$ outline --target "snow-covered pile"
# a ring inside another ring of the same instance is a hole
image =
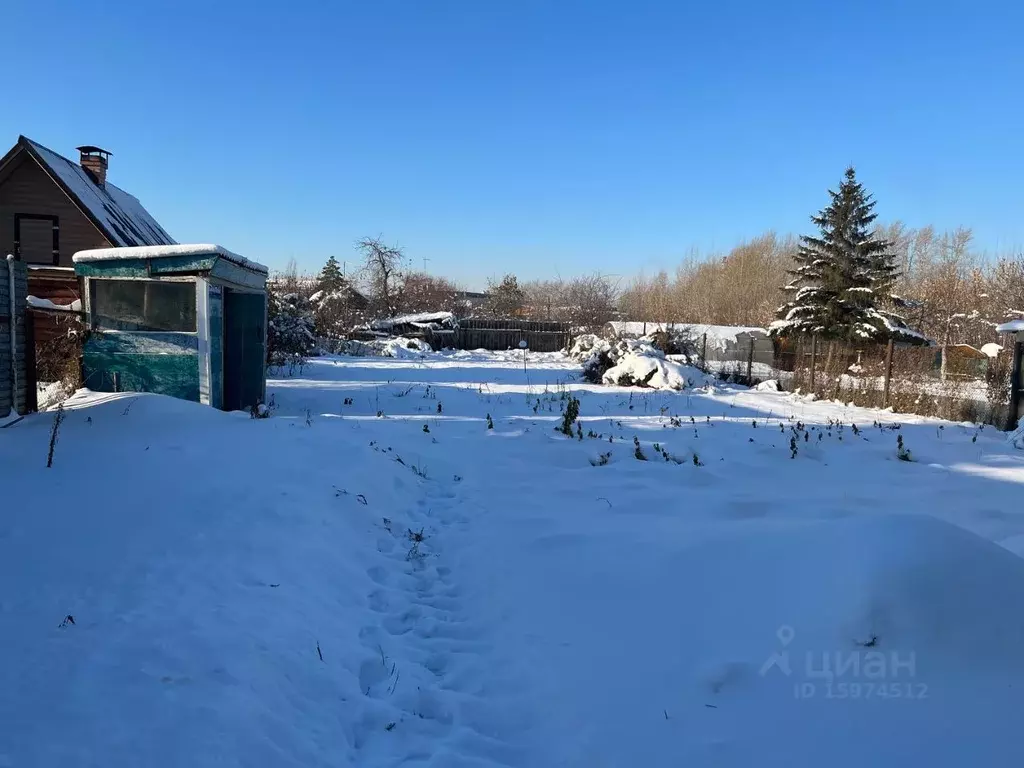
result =
[[[383,356],[401,359],[410,359],[421,358],[426,354],[432,352],[431,346],[426,341],[402,337],[398,337],[382,342],[381,347]]]
[[[611,385],[645,387],[649,388],[679,390],[696,385],[706,383],[706,376],[698,369],[666,358],[664,353],[646,342],[640,341],[624,340],[627,350],[620,357],[615,365],[604,372],[601,382]]]
[[[760,391],[765,391],[776,392],[781,390],[779,383],[776,379],[769,379],[759,383],[755,386],[755,390]]]
[[[387,357],[399,359],[418,359],[433,351],[430,345],[424,340],[404,337],[396,337],[387,339],[376,339],[367,341],[351,340],[344,343],[339,350],[339,354],[363,357]]]
[[[582,365],[584,379],[609,385],[646,387],[650,388],[678,390],[706,381],[706,377],[700,370],[685,364],[686,357],[681,361],[667,359],[665,353],[653,345],[649,337],[638,339],[625,338],[612,342],[592,334],[584,334],[576,339],[568,353],[569,357]]]

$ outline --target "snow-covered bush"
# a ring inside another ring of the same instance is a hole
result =
[[[760,391],[775,391],[773,392],[782,391],[778,381],[774,379],[770,379],[759,383],[755,386],[755,390]]]
[[[430,345],[424,340],[402,337],[398,337],[390,339],[376,339],[367,341],[351,340],[341,343],[338,348],[338,354],[367,357],[388,357],[400,359],[413,359],[420,358],[433,351]]]
[[[79,315],[70,312],[66,315],[55,315],[63,332],[36,344],[36,379],[46,390],[37,395],[37,406],[41,409],[52,406],[68,398],[83,384],[81,367],[82,347],[88,333]]]
[[[648,387],[662,389],[682,389],[704,379],[704,374],[697,369],[676,361],[666,359],[665,353],[654,346],[649,338],[637,339],[626,338],[611,342],[589,333],[577,338],[567,354],[582,365],[584,378],[590,382],[614,385]]]
[[[588,334],[578,336],[568,351],[569,357],[582,365],[584,379],[592,383],[600,383],[604,372],[613,366],[615,362],[611,356],[612,343],[594,334]]]
[[[603,383],[611,385],[646,387],[660,389],[680,390],[704,380],[704,374],[697,369],[666,359],[664,354],[650,346],[644,345],[632,349],[620,359],[616,365],[604,372],[602,379]]]
[[[426,341],[401,337],[399,337],[382,342],[382,352],[383,356],[401,359],[408,359],[421,358],[426,354],[432,352],[432,348]]]
[[[638,339],[647,342],[666,355],[685,356],[685,362],[691,365],[697,362],[699,355],[696,342],[688,328],[671,328],[660,329]]]
[[[1021,450],[1024,450],[1024,422],[1008,437],[1008,442],[1014,447]]]
[[[268,365],[279,367],[295,363],[314,353],[316,348],[313,311],[308,298],[297,293],[279,293],[271,288],[268,292]]]

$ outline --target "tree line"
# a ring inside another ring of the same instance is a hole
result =
[[[800,237],[768,231],[721,254],[690,253],[671,274],[640,275],[625,283],[602,274],[523,282],[512,273],[488,281],[486,299],[470,298],[455,281],[414,269],[403,250],[378,238],[365,238],[356,243],[358,268],[346,275],[333,255],[316,276],[300,276],[294,262],[273,280],[275,291],[309,303],[317,336],[344,337],[366,320],[420,312],[450,311],[458,314],[560,321],[593,330],[612,319],[770,327],[778,335],[816,334],[845,340],[920,340],[917,334],[942,344],[967,343],[976,346],[996,340],[995,325],[1024,314],[1024,253],[1003,254],[991,259],[974,248],[972,230],[962,228],[941,232],[932,227],[912,228],[900,221],[878,224],[874,202],[850,168],[828,199],[828,205],[810,218],[817,231]]]
[[[913,340],[915,333],[941,344],[965,343],[977,346],[999,339],[994,327],[1008,319],[1024,317],[1024,254],[1017,252],[990,257],[974,248],[972,230],[963,227],[941,232],[931,226],[912,228],[900,221],[876,224],[873,201],[849,169],[837,192],[831,192],[829,205],[811,218],[819,232],[799,238],[770,232],[740,244],[725,254],[705,257],[693,252],[670,277],[666,272],[636,278],[624,290],[618,306],[627,318],[663,322],[682,322],[770,327],[779,335],[811,333],[844,340]]]
[[[322,337],[345,338],[359,325],[371,320],[425,312],[451,312],[455,314],[560,321],[583,327],[598,327],[618,315],[619,286],[611,278],[598,274],[575,277],[567,280],[537,280],[521,284],[515,273],[489,279],[484,297],[465,291],[453,280],[412,269],[410,260],[400,247],[386,244],[381,238],[365,238],[356,243],[358,262],[353,274],[347,274],[334,256],[330,257],[317,275],[300,275],[294,260],[271,280],[271,315],[287,296],[288,313],[308,312],[316,334]]]

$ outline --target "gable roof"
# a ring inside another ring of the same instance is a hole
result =
[[[96,184],[85,170],[76,163],[24,136],[19,136],[17,144],[0,162],[0,168],[22,151],[26,151],[60,187],[114,246],[172,245],[176,242],[170,236],[148,212],[136,198],[108,181],[102,187]]]

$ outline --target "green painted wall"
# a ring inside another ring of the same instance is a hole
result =
[[[225,315],[224,364],[224,408],[228,410],[246,409],[262,401],[264,395],[266,370],[265,327],[266,297],[264,293],[249,293],[227,289],[225,297],[224,308]]]
[[[159,275],[187,274],[211,271],[219,256],[180,256],[149,259],[115,259],[76,263],[75,270],[77,275],[88,277],[131,277],[142,278]]]
[[[194,334],[170,333],[114,333],[92,332],[83,348],[83,373],[85,386],[96,391],[114,392],[114,373],[118,374],[118,390],[123,391],[151,392],[199,402],[199,388],[198,337]]]
[[[223,287],[211,284],[208,288],[208,307],[210,366],[210,405],[219,409],[223,409],[223,325]]]

